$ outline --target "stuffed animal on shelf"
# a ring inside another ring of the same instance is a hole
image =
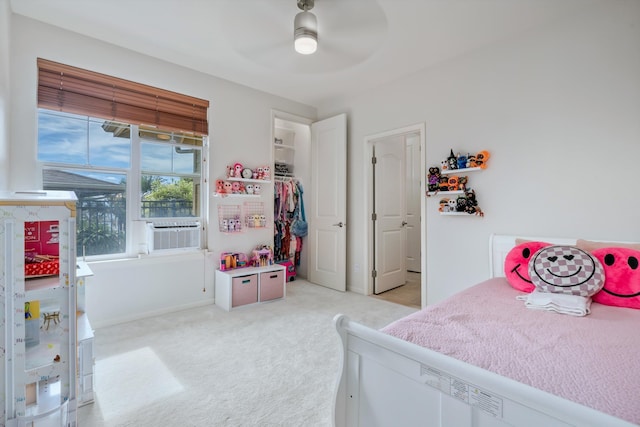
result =
[[[446,175],[442,175],[440,178],[439,189],[441,191],[448,191],[448,178]]]
[[[457,159],[453,152],[452,148],[449,157],[445,160],[447,160],[448,167],[450,170],[459,168],[458,167],[457,163]]]
[[[458,153],[457,160],[457,165],[458,169],[463,169],[467,167],[467,156]]]
[[[439,212],[447,212],[449,208],[448,201],[449,203],[449,199],[447,198],[441,198],[439,202]]]
[[[233,167],[234,169],[234,175],[232,175],[236,178],[241,178],[242,176],[243,165],[240,163],[235,163]]]
[[[264,166],[263,169],[263,179],[267,180],[270,179],[270,166]]]
[[[448,204],[448,211],[451,212],[456,212],[457,208],[457,200],[455,199],[449,199]]]
[[[235,181],[233,182],[232,183],[232,191],[230,191],[234,194],[240,194],[240,186],[241,188],[240,182]]]
[[[484,214],[480,208],[479,208],[474,190],[470,189],[465,192],[466,201],[466,205],[465,212],[469,214],[473,214],[481,216],[484,216]]]
[[[468,177],[466,176],[459,176],[458,179],[458,190],[465,191],[466,191],[466,186],[468,182]]]
[[[428,183],[428,191],[433,192],[435,192],[439,190],[439,184],[441,175],[440,173],[440,169],[437,167],[430,167],[429,170],[427,177]]]
[[[219,179],[217,180],[216,181],[216,193],[221,194],[225,192],[224,189],[224,181]]]
[[[475,155],[468,155],[467,157],[466,168],[472,168],[477,166],[476,163],[476,159]]]
[[[458,189],[459,177],[454,175],[453,175],[448,178],[448,191],[457,191]]]
[[[233,178],[235,175],[234,165],[228,165],[227,168],[227,178]]]
[[[476,166],[481,168],[484,169],[487,167],[487,160],[489,159],[490,155],[488,151],[484,150],[479,152],[478,152],[475,157],[476,157]]]
[[[448,170],[448,161],[446,159],[441,161],[441,170],[443,171]]]
[[[467,200],[466,196],[462,195],[461,195],[457,197],[456,202],[456,211],[459,212],[465,212],[466,210],[467,204]]]
[[[262,194],[261,193],[261,190],[262,188],[260,184],[254,184],[254,187],[253,194],[258,195]]]
[[[230,194],[232,193],[232,183],[229,181],[224,181],[223,184],[223,193]]]
[[[252,184],[248,184],[245,186],[246,194],[253,194],[254,192],[254,185]]]

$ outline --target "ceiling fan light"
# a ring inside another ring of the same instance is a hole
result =
[[[294,47],[297,52],[303,54],[313,54],[317,49],[317,19],[311,12],[305,11],[297,14],[294,21]]]

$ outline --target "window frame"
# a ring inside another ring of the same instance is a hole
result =
[[[86,164],[75,164],[37,160],[41,180],[45,170],[72,170],[88,172],[122,174],[126,176],[126,209],[125,216],[126,226],[125,252],[121,253],[106,254],[86,256],[86,260],[93,261],[110,260],[137,257],[141,254],[140,246],[146,242],[146,223],[173,221],[199,221],[201,225],[200,248],[189,248],[154,252],[153,255],[170,255],[179,252],[198,252],[207,247],[205,233],[208,215],[209,201],[207,195],[207,161],[209,144],[207,135],[197,136],[203,140],[201,145],[184,144],[173,141],[154,142],[140,136],[141,125],[130,124],[130,166],[126,168],[111,168]],[[166,144],[172,147],[200,150],[200,174],[163,173],[157,175],[167,176],[199,178],[199,182],[194,197],[194,203],[199,202],[199,214],[195,216],[183,217],[151,217],[147,218],[142,216],[142,190],[141,185],[143,172],[142,165],[142,142],[160,144]],[[39,108],[38,113],[42,110],[56,114],[60,111]],[[172,132],[158,129],[159,134]],[[87,140],[88,149],[91,141]]]

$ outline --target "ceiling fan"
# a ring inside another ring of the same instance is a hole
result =
[[[350,67],[369,58],[383,42],[387,32],[387,19],[385,13],[376,0],[298,0],[250,1],[251,8],[247,8],[247,1],[228,0],[220,22],[228,36],[229,43],[239,54],[256,63],[271,69],[304,73],[318,73],[335,71]],[[296,36],[311,45],[315,45],[317,49],[314,54],[300,54],[294,49]]]

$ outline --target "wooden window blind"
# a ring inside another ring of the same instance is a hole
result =
[[[154,126],[161,130],[186,132],[201,136],[208,134],[207,112],[209,105],[209,101],[98,73],[38,58],[38,107],[53,110],[90,116],[132,124]]]

